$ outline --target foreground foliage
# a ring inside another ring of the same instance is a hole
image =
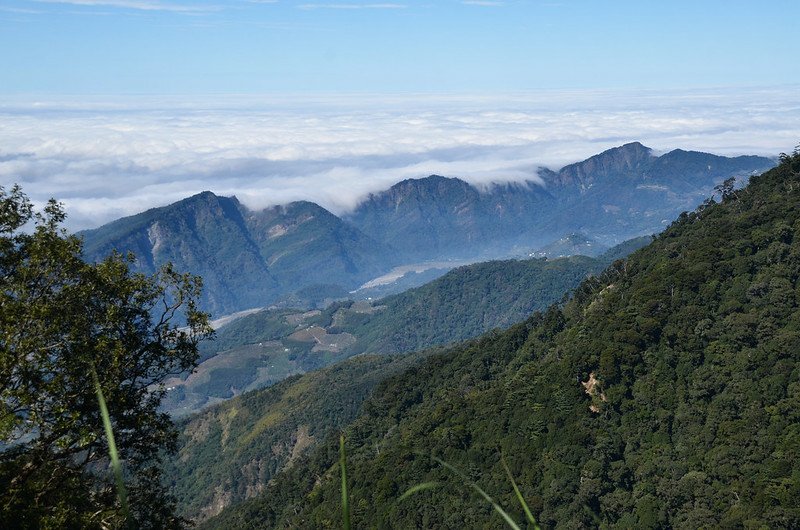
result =
[[[40,214],[17,186],[8,191],[0,189],[0,528],[78,527],[93,528],[122,526],[157,527],[179,526],[182,522],[174,516],[174,505],[159,483],[159,451],[175,444],[175,434],[169,417],[156,411],[163,392],[156,384],[165,376],[192,368],[197,360],[197,342],[209,334],[207,316],[195,309],[201,286],[198,278],[179,274],[167,266],[153,277],[130,273],[130,259],[115,255],[91,266],[81,259],[81,241],[59,228],[65,216],[60,206],[52,200]],[[108,448],[97,396],[104,395],[121,459],[130,474],[128,490],[132,510],[128,521],[124,522],[108,468]],[[187,316],[179,328],[175,316],[179,309]],[[89,375],[97,373],[96,384]]]
[[[369,394],[380,381],[404,370],[437,351],[432,350],[403,356],[384,356],[360,355],[329,367],[299,376],[293,376],[269,388],[255,392],[250,392],[207,410],[180,423],[181,433],[177,455],[165,463],[165,475],[171,478],[172,490],[178,499],[181,513],[197,521],[217,514],[225,507],[242,501],[260,492],[279,471],[296,463],[304,453],[353,421]]]
[[[646,248],[582,284],[572,300],[500,333],[491,333],[469,345],[430,359],[380,384],[345,434],[348,444],[348,488],[354,528],[503,528],[504,522],[429,457],[450,463],[505,507],[516,521],[525,519],[499,457],[502,453],[538,523],[544,528],[604,527],[609,528],[800,527],[800,160],[800,153],[782,157],[780,166],[754,179],[746,190],[722,187],[723,203],[708,202],[696,212],[685,214]],[[277,477],[261,495],[224,512],[204,525],[209,528],[335,528],[339,526],[338,440],[333,438]],[[396,502],[399,496],[414,485],[432,481],[443,485]]]

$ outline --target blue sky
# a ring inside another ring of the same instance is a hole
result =
[[[677,88],[800,84],[800,39],[796,39],[796,21],[800,19],[800,2],[795,0],[729,1],[567,0],[517,1],[285,0],[1,0],[0,13],[0,94],[96,94],[421,93],[490,93],[560,88]]]
[[[300,199],[313,200],[338,213],[348,210],[369,194],[401,180],[435,173],[462,178],[481,186],[500,181],[536,180],[539,166],[556,168],[630,141],[640,141],[660,152],[681,148],[727,155],[788,153],[800,142],[800,45],[795,26],[800,17],[800,1],[456,0],[415,1],[389,0],[0,0],[0,187],[19,183],[38,205],[53,197],[66,204],[69,228],[84,229],[206,190],[235,196],[254,209]]]

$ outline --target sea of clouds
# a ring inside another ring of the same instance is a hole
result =
[[[18,184],[39,205],[52,196],[66,204],[69,229],[89,228],[151,207],[164,205],[205,190],[236,196],[251,209],[302,199],[314,201],[338,213],[351,209],[369,193],[385,189],[400,180],[436,174],[459,177],[483,187],[492,182],[536,180],[539,166],[557,168],[627,142],[639,141],[661,153],[678,147],[726,155],[755,154],[771,156],[792,150],[800,141],[800,87],[677,91],[553,91],[495,96],[227,96],[182,98],[176,97],[6,97],[0,104],[0,186]]]

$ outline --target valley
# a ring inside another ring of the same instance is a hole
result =
[[[164,383],[169,390],[161,408],[178,418],[247,391],[271,385],[289,376],[314,370],[358,354],[385,354],[409,352],[471,338],[496,327],[505,327],[557,301],[589,275],[598,273],[615,259],[649,242],[650,238],[641,238],[622,245],[597,258],[578,256],[551,260],[539,259],[498,261],[462,266],[423,286],[377,300],[339,300],[322,309],[268,309],[246,312],[218,329],[216,340],[201,345],[201,361],[195,372],[183,378],[173,378]]]
[[[679,208],[697,206],[722,180],[735,176],[744,178],[775,163],[758,157],[727,158],[678,150],[658,157],[639,143],[624,145],[555,172],[541,169],[542,182],[496,185],[480,192],[463,181],[436,176],[403,182],[370,197],[347,216],[338,217],[312,203],[299,202],[252,212],[235,199],[206,194],[84,234],[89,251],[136,240],[135,232],[146,226],[153,250],[136,264],[146,270],[168,256],[214,267],[207,257],[228,255],[228,273],[215,267],[205,307],[231,310],[248,301],[262,300],[264,309],[247,309],[216,320],[217,338],[201,345],[200,364],[194,372],[165,381],[167,392],[160,408],[181,422],[179,459],[167,465],[183,514],[214,528],[224,527],[255,501],[276,480],[293,480],[293,469],[323,457],[334,432],[358,422],[371,393],[431,360],[468,354],[461,362],[479,372],[477,347],[495,351],[495,342],[517,332],[520,320],[550,318],[560,303],[572,307],[626,257],[654,240],[646,231],[659,232]],[[601,412],[607,391],[593,371],[584,378],[595,389],[589,411]],[[220,230],[229,230],[224,248],[215,242]],[[217,464],[208,465],[210,451],[225,455]],[[227,288],[225,296],[217,296],[214,277]],[[167,231],[163,214],[179,216]],[[546,425],[537,423],[531,428],[537,440]],[[567,399],[562,390],[553,390],[548,399]],[[181,242],[181,249],[168,250],[173,239]],[[577,301],[565,302],[577,287]],[[324,519],[314,518],[314,525],[326,526]],[[191,239],[202,244],[186,247]]]
[[[106,233],[127,233],[125,241],[152,246],[152,254],[128,263],[142,271],[169,255],[211,270],[211,289],[203,305],[269,299],[269,306],[245,308],[213,320],[214,340],[200,342],[198,367],[150,386],[154,396],[163,388],[159,410],[178,422],[177,452],[160,466],[177,513],[206,528],[337,527],[337,436],[343,432],[352,469],[353,518],[362,526],[394,527],[501,526],[484,505],[464,504],[464,492],[447,475],[447,470],[467,469],[484,483],[488,479],[504,504],[514,506],[497,475],[498,458],[508,458],[543,526],[583,526],[600,519],[628,526],[708,522],[717,485],[706,488],[700,501],[671,492],[690,478],[719,475],[728,485],[737,475],[720,455],[758,432],[745,424],[766,414],[725,408],[731,399],[763,397],[765,411],[788,406],[789,362],[795,348],[795,188],[797,153],[738,189],[730,179],[691,212],[684,212],[662,233],[634,237],[612,246],[609,233],[572,231],[543,244],[526,246],[518,239],[503,251],[515,258],[479,261],[493,251],[478,243],[473,253],[462,240],[458,256],[437,245],[438,259],[384,244],[310,202],[250,212],[235,200],[207,193],[100,229]],[[652,169],[659,159],[635,143],[583,163],[601,176],[615,164]],[[738,486],[765,521],[780,520],[754,492],[763,480],[794,486],[772,463],[750,469],[761,478]],[[595,189],[597,174],[571,166],[559,173],[565,187],[578,185],[580,195]],[[651,465],[672,477],[657,495],[639,493],[635,484]],[[248,278],[249,271],[268,279],[243,297],[215,289]],[[711,420],[726,427],[702,444],[697,438]],[[775,457],[759,445],[746,454],[761,463]],[[454,186],[473,199],[466,186],[436,176],[435,188]],[[735,376],[740,365],[758,373],[754,382]],[[653,418],[666,418],[676,434],[666,436]],[[771,419],[777,432],[785,445],[784,423]],[[411,495],[419,482],[435,492]],[[628,449],[621,440],[633,438],[641,449]],[[741,521],[739,511],[728,511],[725,520]],[[260,227],[260,240],[242,229]],[[217,266],[232,252],[240,260]],[[669,457],[651,459],[655,446]],[[762,368],[747,359],[770,359]],[[664,191],[637,183],[635,190]],[[566,201],[581,201],[565,190]],[[780,378],[779,391],[768,386]]]

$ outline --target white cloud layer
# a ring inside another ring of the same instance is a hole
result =
[[[555,168],[635,139],[659,151],[683,148],[728,155],[757,154],[772,156],[792,149],[800,140],[800,90],[789,88],[657,92],[563,91],[493,97],[441,96],[290,98],[221,97],[183,101],[178,98],[144,98],[41,101],[7,98],[0,105],[0,185],[19,183],[37,203],[55,197],[67,205],[70,229],[87,228],[155,206],[164,205],[207,189],[222,195],[234,195],[253,209],[300,199],[312,200],[338,213],[351,208],[368,193],[384,189],[402,179],[437,174],[460,177],[477,184],[533,179],[540,165]]]

